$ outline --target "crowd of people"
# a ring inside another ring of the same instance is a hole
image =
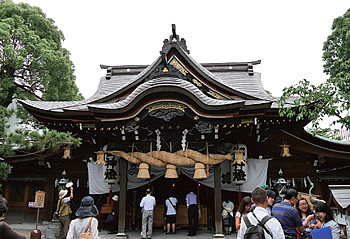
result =
[[[228,235],[232,234],[234,224],[237,231],[237,239],[245,238],[246,234],[252,233],[251,227],[261,226],[265,238],[310,239],[314,238],[313,234],[317,232],[317,229],[325,228],[333,239],[340,239],[340,230],[339,226],[335,221],[331,210],[328,205],[322,202],[317,203],[312,210],[307,199],[303,197],[298,197],[298,192],[294,189],[287,189],[283,200],[275,204],[275,198],[276,194],[271,190],[258,187],[252,191],[251,196],[247,196],[243,198],[234,215],[234,203],[227,198],[222,202],[223,211],[222,209],[223,226],[225,234]],[[70,202],[73,198],[73,187],[71,187],[69,196],[67,189],[59,191],[59,199],[57,204],[58,224],[56,238],[60,238],[62,229],[66,238],[70,239],[81,238],[85,235],[88,238],[98,239],[98,222],[95,217],[99,214],[97,207],[94,204],[94,199],[89,196],[83,198],[79,207],[75,214],[77,218],[71,221],[69,219],[72,212],[70,206]],[[155,197],[151,195],[151,190],[147,189],[146,194],[142,199],[140,203],[142,215],[142,224],[141,239],[151,238],[153,226],[154,210],[156,203]],[[166,234],[176,234],[176,214],[178,203],[178,199],[170,193],[164,203],[165,207],[164,218],[165,223],[164,228]],[[185,199],[187,207],[189,227],[188,230],[188,236],[195,236],[197,231],[198,221],[198,202],[197,195],[192,192],[188,192]],[[26,237],[19,234],[15,231],[7,224],[3,220],[8,209],[8,202],[3,196],[0,200],[0,231],[0,238],[8,238],[21,239]]]
[[[258,224],[262,226],[265,238],[309,239],[314,238],[312,235],[319,229],[323,228],[329,231],[333,239],[340,239],[340,230],[339,226],[335,221],[330,208],[324,202],[318,202],[312,211],[307,199],[303,197],[298,198],[298,192],[294,189],[288,189],[285,194],[282,202],[274,203],[276,194],[272,191],[261,187],[257,187],[252,191],[251,195],[243,198],[236,212],[234,224],[237,230],[237,239],[244,238],[245,235],[253,232],[249,228]],[[228,225],[225,220],[229,217],[227,214],[228,208],[232,212],[233,206],[226,207],[232,202],[225,200],[223,203],[223,225],[225,234],[230,234],[233,221]]]

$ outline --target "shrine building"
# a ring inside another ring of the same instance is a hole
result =
[[[96,93],[86,100],[80,101],[50,102],[24,100],[20,101],[27,110],[46,127],[66,132],[82,139],[82,145],[76,149],[68,147],[58,152],[49,152],[32,157],[9,159],[15,170],[6,183],[5,196],[9,199],[10,207],[18,212],[11,217],[27,221],[36,215],[26,207],[35,190],[40,189],[46,192],[47,201],[54,202],[45,205],[39,220],[51,220],[57,200],[59,180],[63,178],[73,183],[75,190],[73,211],[77,209],[83,196],[92,195],[101,212],[100,223],[103,228],[104,216],[112,210],[111,196],[118,195],[118,235],[126,235],[126,228],[141,228],[140,200],[144,195],[146,188],[150,188],[157,201],[155,212],[154,226],[162,228],[164,202],[169,193],[175,194],[179,202],[177,221],[179,227],[184,228],[188,227],[185,195],[191,191],[198,193],[201,216],[199,228],[205,230],[213,230],[215,234],[222,234],[222,199],[227,198],[234,202],[236,210],[241,198],[263,183],[282,195],[285,187],[293,187],[307,195],[327,200],[329,196],[328,184],[350,184],[349,169],[343,168],[350,161],[350,145],[314,136],[303,129],[310,122],[306,119],[285,118],[279,115],[278,98],[274,97],[263,88],[260,73],[254,71],[254,67],[262,61],[214,63],[199,63],[190,56],[190,51],[184,38],[180,38],[173,24],[172,35],[164,40],[158,58],[149,65],[120,65],[116,66],[100,65],[107,73],[102,77]],[[22,215],[19,211],[26,208]],[[208,42],[205,47],[212,47]],[[309,193],[312,184],[313,191]]]

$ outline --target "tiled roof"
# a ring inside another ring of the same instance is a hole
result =
[[[245,102],[242,100],[220,100],[211,98],[206,95],[202,92],[193,84],[187,81],[171,77],[163,77],[148,81],[144,83],[139,86],[129,95],[125,98],[117,102],[112,103],[90,104],[89,106],[90,108],[105,109],[117,109],[125,107],[131,102],[138,96],[147,90],[151,90],[157,87],[176,87],[188,92],[189,94],[193,94],[198,99],[205,104],[209,106],[218,106],[239,104],[243,104]]]
[[[218,81],[227,86],[235,90],[254,97],[258,99],[273,101],[277,99],[273,97],[267,93],[263,87],[261,80],[261,76],[259,72],[254,72],[254,75],[250,75],[249,76],[247,72],[219,72],[215,73],[216,76]]]

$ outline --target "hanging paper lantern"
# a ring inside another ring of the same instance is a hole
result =
[[[207,175],[205,171],[205,167],[203,163],[196,163],[195,166],[195,172],[193,178],[196,179],[202,179],[207,178]]]
[[[150,178],[149,169],[149,165],[145,163],[140,163],[139,167],[139,171],[137,177],[138,178]]]
[[[71,155],[71,148],[67,147],[63,148],[64,150],[64,154],[62,158],[63,159],[71,159],[72,158]]]
[[[95,153],[97,154],[97,159],[96,164],[105,164],[104,156],[105,157],[104,151],[99,151]]]
[[[176,170],[176,166],[171,164],[167,164],[166,169],[167,167],[166,173],[164,177],[167,178],[178,178],[178,175]]]
[[[281,149],[281,153],[280,156],[283,157],[292,157],[291,153],[290,155],[290,151],[289,149],[291,145],[287,145],[286,142],[282,142],[284,143],[281,145],[280,144]]]
[[[105,162],[103,170],[104,181],[109,184],[114,184],[118,182],[119,182],[120,178],[119,158],[120,157],[115,157],[117,156],[107,154],[105,160]]]

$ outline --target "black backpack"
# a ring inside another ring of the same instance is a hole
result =
[[[269,215],[266,215],[260,222],[257,218],[254,212],[252,212],[253,216],[257,219],[258,222],[257,225],[252,225],[249,220],[246,214],[245,216],[244,214],[243,219],[247,227],[247,229],[244,236],[244,239],[265,239],[264,230],[273,238],[273,236],[271,232],[265,227],[265,223],[270,219],[273,217]]]

